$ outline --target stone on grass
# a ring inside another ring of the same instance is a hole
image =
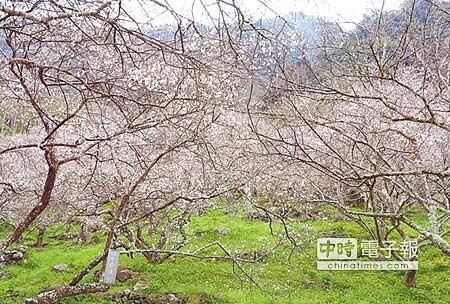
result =
[[[133,288],[133,291],[143,290],[147,288],[149,285],[150,284],[146,281],[140,281],[136,282],[136,283]]]
[[[229,228],[222,226],[221,226],[217,228],[217,232],[222,235],[226,235],[230,233],[231,232]]]
[[[24,249],[22,250],[10,250],[6,251],[1,254],[0,255],[0,267],[1,267],[5,265],[15,264],[19,264],[25,260],[25,251]]]
[[[10,272],[0,272],[0,279],[10,279],[12,276]]]
[[[128,280],[133,276],[138,274],[138,273],[133,271],[133,270],[127,268],[123,268],[119,267],[117,271],[116,278],[119,282],[124,282]]]
[[[60,272],[65,271],[68,267],[68,265],[66,264],[58,264],[54,266],[53,266],[52,270],[56,272]]]

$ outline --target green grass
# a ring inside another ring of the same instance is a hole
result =
[[[290,236],[298,243],[299,249],[291,251],[290,243],[283,238],[283,228],[278,224],[274,224],[272,235],[268,223],[248,220],[241,215],[225,215],[221,209],[216,209],[201,217],[192,218],[188,231],[190,243],[182,250],[188,252],[217,240],[227,248],[230,253],[247,253],[259,250],[270,251],[277,243],[278,246],[267,258],[257,263],[242,265],[245,271],[258,283],[259,287],[251,283],[244,273],[229,261],[218,259],[200,259],[175,255],[162,264],[150,264],[141,256],[137,256],[132,259],[124,254],[120,258],[120,264],[140,273],[125,283],[116,283],[107,294],[121,292],[126,289],[133,290],[133,286],[139,281],[147,281],[149,286],[139,291],[145,293],[163,293],[172,292],[195,293],[205,292],[215,298],[215,303],[416,303],[450,303],[450,275],[449,258],[443,255],[436,248],[427,248],[419,252],[419,269],[417,273],[417,288],[411,289],[404,287],[404,273],[397,271],[316,271],[315,239],[324,233],[333,230],[344,236],[368,239],[355,223],[342,221],[289,222]],[[69,241],[44,240],[49,244],[41,249],[31,248],[26,262],[20,265],[12,265],[0,269],[1,273],[8,274],[9,278],[0,278],[0,303],[20,303],[26,298],[34,296],[40,291],[65,284],[92,259],[102,251],[102,244],[81,247]],[[65,299],[60,303],[113,303],[103,294],[98,294]],[[50,269],[57,263],[69,264],[69,270],[57,273]],[[223,253],[216,247],[203,251],[204,255],[215,255]],[[227,227],[231,232],[222,236],[217,232],[219,226]],[[92,272],[82,282],[95,282]],[[31,233],[24,243],[32,244],[34,240]]]

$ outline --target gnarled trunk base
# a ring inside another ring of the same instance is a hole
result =
[[[406,272],[405,277],[405,283],[406,287],[413,288],[417,287],[416,286],[416,270],[410,270]]]

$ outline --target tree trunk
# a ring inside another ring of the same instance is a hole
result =
[[[39,248],[43,247],[43,240],[46,229],[44,228],[38,228],[38,234],[37,239],[35,245],[35,247]]]
[[[406,272],[405,279],[405,283],[406,287],[413,288],[417,287],[416,286],[416,270],[409,270],[407,271]]]
[[[58,303],[61,298],[74,296],[84,294],[103,292],[107,291],[109,288],[108,286],[99,284],[83,284],[85,285],[67,286],[61,287],[48,291],[41,293],[35,298],[25,300],[24,304],[45,304]]]
[[[178,146],[175,146],[158,155],[153,161],[146,169],[143,173],[133,184],[122,198],[120,203],[113,214],[113,217],[109,226],[109,230],[105,244],[104,251],[104,257],[102,262],[101,275],[100,277],[102,281],[105,270],[108,253],[114,237],[117,222],[128,204],[132,195],[139,185],[144,181],[151,170],[159,161],[161,159],[167,154],[174,150]]]
[[[50,201],[51,196],[55,183],[59,164],[57,163],[55,155],[53,150],[47,150],[46,153],[46,157],[48,164],[48,169],[43,191],[39,202],[30,212],[25,218],[15,229],[10,235],[1,242],[0,246],[0,250],[4,250],[13,243],[17,242],[23,233],[48,206]]]
[[[82,223],[80,228],[79,237],[78,235],[79,241],[81,246],[86,246],[87,244],[87,234],[88,234],[86,230],[87,230],[86,225]]]
[[[108,254],[108,252],[112,243],[112,241],[114,237],[114,232],[116,228],[116,224],[122,213],[128,203],[130,198],[129,194],[123,196],[120,204],[115,211],[113,217],[109,226],[109,229],[106,241],[105,243],[103,256],[101,272],[101,280],[103,280],[103,276],[106,266],[106,262]]]

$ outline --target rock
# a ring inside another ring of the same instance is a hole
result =
[[[18,251],[16,253],[15,251],[12,255],[12,259],[16,261],[24,259],[24,254],[22,252]]]
[[[68,265],[66,264],[58,264],[54,266],[53,266],[52,270],[56,272],[60,272],[65,271],[68,267]]]
[[[194,232],[194,236],[197,237],[202,237],[203,236],[205,232],[203,231],[196,231],[198,232]]]
[[[138,273],[130,269],[124,268],[119,267],[117,271],[116,278],[119,282],[124,282],[130,279],[133,275],[137,275]]]
[[[140,281],[136,282],[136,283],[133,288],[133,291],[144,290],[148,287],[148,282],[146,281]]]
[[[0,279],[8,279],[12,277],[11,273],[9,272],[0,272]]]
[[[118,267],[116,275],[116,279],[120,282],[124,282],[128,280],[133,276],[138,274],[138,272],[136,272],[130,269],[122,267]],[[101,272],[102,271],[98,270],[94,272],[94,275],[96,278],[100,278]]]
[[[221,226],[217,228],[217,232],[222,235],[226,235],[230,233],[231,232],[229,228],[222,226]]]
[[[169,293],[168,295],[167,293],[167,298],[169,299],[167,299],[170,303],[175,302],[179,302],[180,300],[175,294]]]
[[[18,264],[24,261],[25,259],[25,251],[13,250],[9,250],[11,251],[6,251],[1,255],[0,256],[0,266],[5,265],[14,264]]]

